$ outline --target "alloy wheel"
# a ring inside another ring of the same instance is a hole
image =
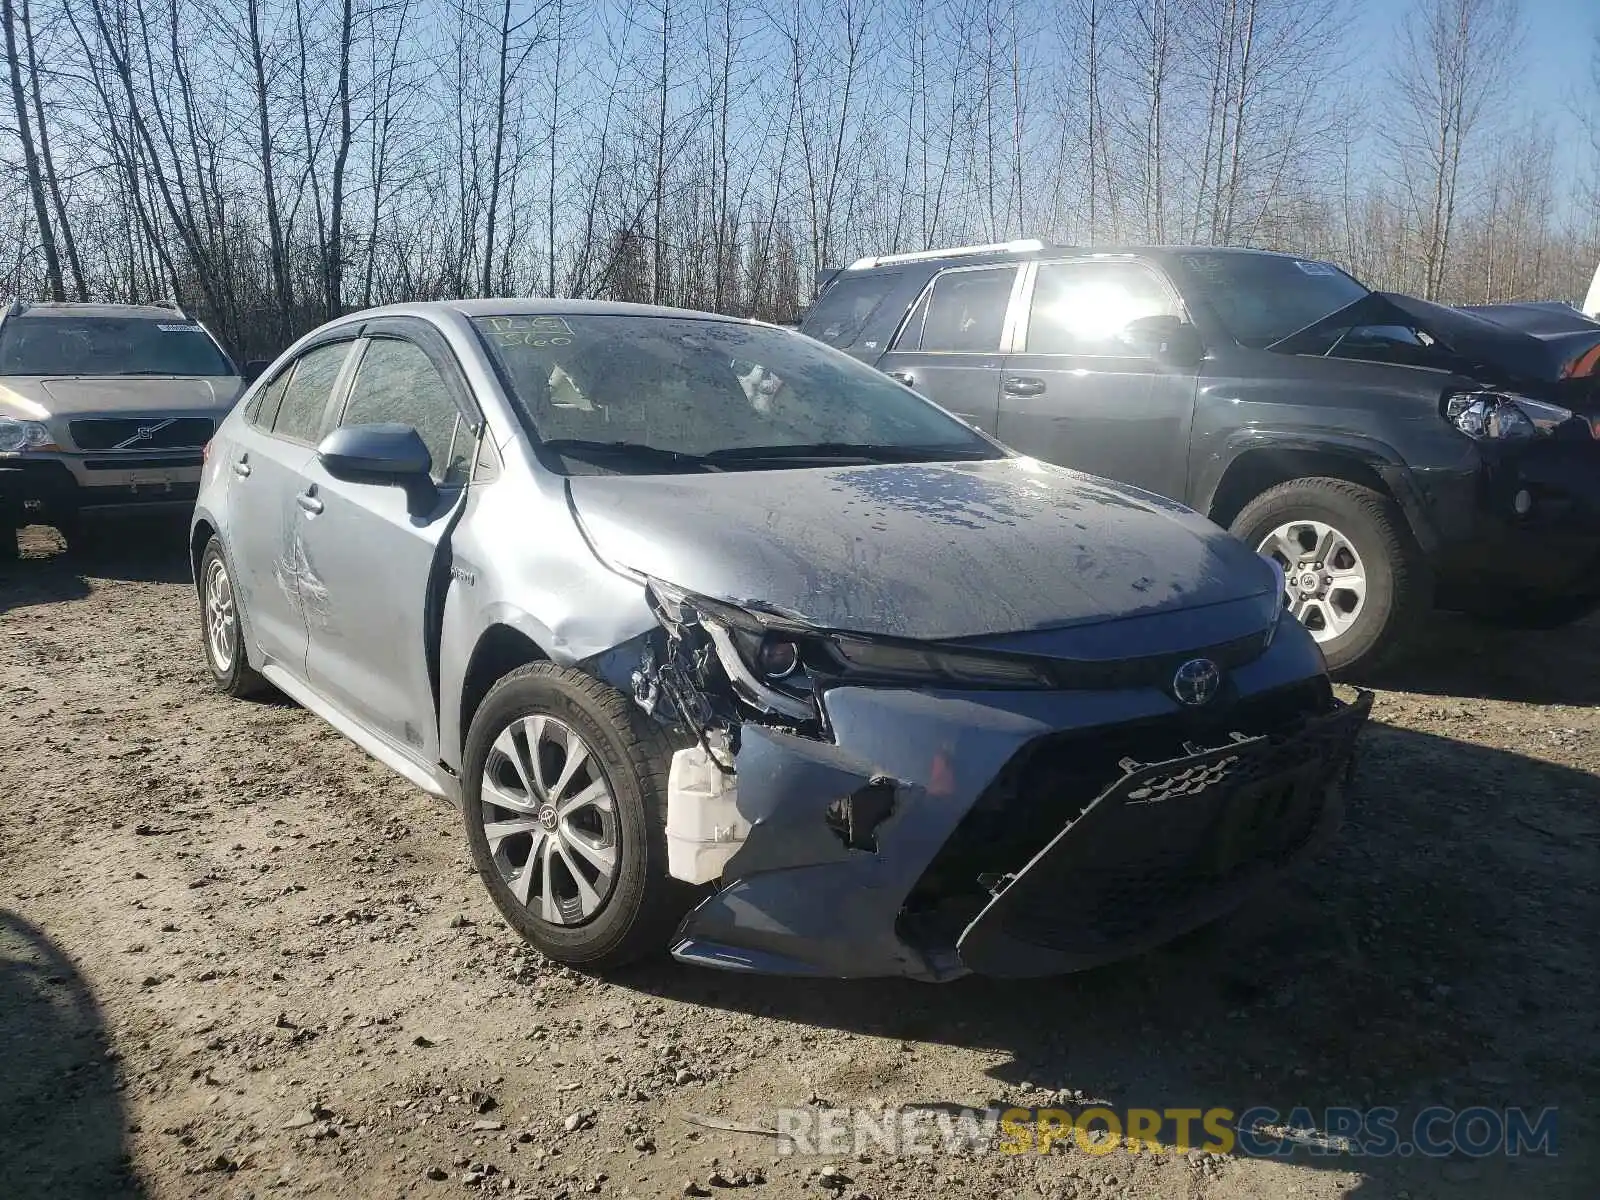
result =
[[[237,649],[237,625],[235,599],[226,565],[220,558],[213,558],[206,568],[204,589],[206,634],[208,647],[215,670],[224,675],[231,669]]]
[[[553,716],[530,715],[511,722],[496,738],[484,767],[480,795],[480,817],[491,858],[512,895],[533,915],[553,925],[579,925],[595,917],[604,907],[614,887],[619,860],[620,834],[614,794],[593,750],[569,724]]]
[[[1281,524],[1263,539],[1257,551],[1277,561],[1284,570],[1286,605],[1318,642],[1330,641],[1351,629],[1365,608],[1368,587],[1367,572],[1361,558],[1348,536],[1322,521],[1300,520]]]

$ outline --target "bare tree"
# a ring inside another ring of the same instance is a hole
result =
[[[3,21],[11,90],[18,135],[24,156],[28,188],[33,204],[38,233],[45,262],[51,297],[57,300],[65,300],[65,289],[46,196],[43,175],[30,122],[17,36],[19,22],[14,0],[0,0],[0,17]],[[25,25],[22,36],[32,44]]]
[[[1442,297],[1463,188],[1468,151],[1505,98],[1521,36],[1519,0],[1419,0],[1406,20],[1392,80],[1402,113],[1389,140],[1396,161],[1395,169],[1423,237],[1422,295],[1430,300]]]

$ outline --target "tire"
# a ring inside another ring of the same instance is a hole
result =
[[[509,673],[488,692],[472,722],[466,742],[462,780],[462,815],[474,863],[496,905],[509,924],[546,957],[576,967],[606,971],[663,951],[679,922],[701,892],[668,876],[665,826],[668,768],[674,747],[665,730],[650,721],[629,698],[588,675],[537,661]],[[609,791],[610,823],[601,803],[572,808],[568,819],[555,818],[553,805],[527,785],[536,738],[547,795],[554,801],[590,794],[597,783]],[[563,793],[554,794],[573,744],[569,734],[579,738],[587,755]],[[608,876],[596,866],[608,851],[613,864]],[[580,872],[590,887],[587,897],[575,880]],[[499,835],[491,846],[490,823]],[[596,859],[581,853],[587,845]]]
[[[203,648],[208,668],[217,687],[229,696],[242,699],[258,695],[270,689],[270,685],[248,663],[238,602],[233,588],[231,570],[218,537],[213,535],[208,542],[202,555],[198,577],[198,588]],[[223,648],[231,643],[231,653],[223,653]]]
[[[1328,575],[1308,570],[1317,565],[1308,555],[1306,574],[1317,576],[1321,599],[1296,589],[1294,575],[1290,575],[1290,594],[1302,619],[1318,641],[1332,674],[1347,676],[1363,674],[1394,660],[1424,613],[1432,606],[1428,568],[1399,508],[1391,498],[1368,487],[1338,478],[1315,477],[1293,480],[1269,489],[1246,505],[1231,524],[1230,531],[1263,554],[1285,543],[1273,535],[1303,522],[1286,541],[1304,548],[1308,542],[1322,549],[1329,530],[1338,560],[1322,564]],[[1365,580],[1358,603],[1351,605],[1356,589],[1339,585],[1358,575]]]

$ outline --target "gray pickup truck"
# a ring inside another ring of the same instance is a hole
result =
[[[16,555],[16,529],[33,522],[56,525],[73,545],[95,517],[121,512],[187,511],[195,502],[204,445],[244,388],[242,374],[208,331],[175,306],[12,302],[0,316],[0,557]]]

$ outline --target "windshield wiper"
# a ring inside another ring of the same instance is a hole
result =
[[[661,463],[692,470],[713,469],[708,457],[625,440],[604,441],[595,439],[559,438],[542,441],[540,445],[559,454],[580,458],[587,457],[629,459],[640,462]]]
[[[710,452],[703,457],[713,463],[755,462],[784,460],[874,462],[910,462],[972,460],[1001,457],[999,451],[985,446],[899,445],[835,442],[737,447],[730,447]]]

